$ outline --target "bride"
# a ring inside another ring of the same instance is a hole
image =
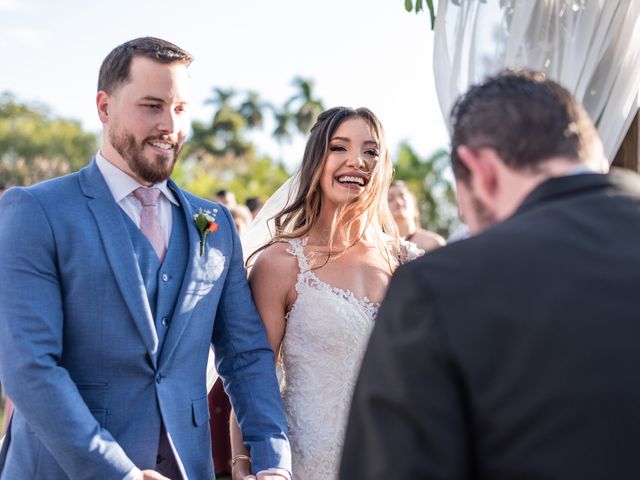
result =
[[[249,276],[254,299],[265,325],[270,343],[282,367],[283,375],[281,392],[289,427],[294,479],[308,480],[336,478],[350,401],[360,364],[376,314],[392,273],[398,265],[421,254],[415,245],[401,240],[387,204],[387,191],[392,177],[392,165],[386,148],[381,124],[370,109],[335,107],[320,114],[306,145],[296,193],[275,217],[275,236],[248,260],[256,259]],[[233,479],[242,479],[251,474],[250,461],[238,429],[232,426]]]

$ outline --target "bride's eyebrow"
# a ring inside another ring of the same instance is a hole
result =
[[[340,141],[351,142],[350,138],[344,137],[338,137],[336,136],[331,138],[331,141]]]

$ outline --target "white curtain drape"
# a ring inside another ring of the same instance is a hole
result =
[[[457,98],[472,85],[507,67],[524,67],[543,72],[572,92],[583,104],[598,128],[608,158],[612,161],[640,105],[640,0],[440,0],[436,19],[434,49],[434,73],[441,110],[448,125],[450,109]]]

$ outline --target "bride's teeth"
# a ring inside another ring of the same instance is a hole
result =
[[[360,177],[350,176],[343,176],[338,178],[339,183],[348,183],[346,182],[352,183],[356,183],[362,186],[364,186],[365,182],[363,181],[365,180]]]

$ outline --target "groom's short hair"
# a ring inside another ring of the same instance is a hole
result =
[[[457,179],[468,182],[470,173],[465,165],[458,159],[457,148],[462,145],[472,148],[488,147],[494,149],[505,164],[515,169],[535,171],[541,163],[554,157],[562,157],[585,162],[593,153],[597,132],[587,113],[570,92],[541,73],[522,69],[504,71],[480,84],[471,87],[468,92],[458,99],[451,112],[452,135],[451,154],[452,168]]]
[[[100,69],[98,83],[98,91],[104,91],[110,94],[119,86],[129,80],[131,62],[133,58],[140,56],[145,57],[157,62],[166,64],[178,62],[188,65],[194,60],[189,53],[172,43],[155,37],[141,37],[122,44],[112,50],[103,61]]]

